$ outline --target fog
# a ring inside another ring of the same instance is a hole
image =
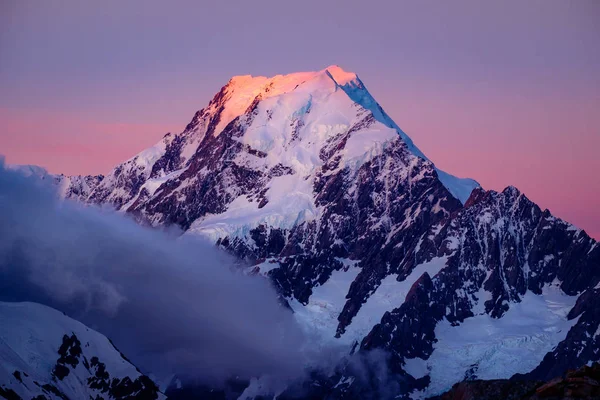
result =
[[[6,169],[0,160],[0,301],[36,301],[60,310],[111,338],[117,347],[143,371],[164,379],[173,374],[187,375],[213,382],[235,376],[246,378],[266,373],[281,381],[300,376],[311,352],[307,350],[308,342],[299,329],[290,311],[279,304],[276,293],[265,278],[242,274],[236,261],[211,245],[192,239],[186,240],[171,233],[139,226],[127,217],[104,209],[59,200],[48,183]]]

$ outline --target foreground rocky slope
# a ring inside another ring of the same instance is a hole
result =
[[[107,338],[76,321],[51,308],[35,303],[8,303],[0,302],[0,384],[0,397],[11,400],[26,399],[132,399],[149,400],[165,398],[153,381],[138,371],[112,344]]]
[[[516,189],[509,187],[501,193],[476,189],[462,209],[424,234],[401,267],[408,270],[421,263],[438,258],[446,259],[445,266],[435,275],[423,274],[413,286],[402,305],[386,314],[362,342],[361,349],[392,348],[393,365],[403,365],[403,370],[417,378],[422,377],[431,382],[424,394],[432,394],[454,381],[477,378],[492,379],[528,373],[528,378],[550,379],[570,369],[598,360],[600,347],[599,322],[596,301],[599,287],[600,246],[583,232],[541,210]]]
[[[576,370],[570,370],[563,376],[558,377],[548,382],[536,381],[501,380],[487,381],[468,381],[457,384],[449,391],[433,400],[560,400],[583,399],[600,399],[600,364],[595,363],[591,366],[585,366]]]
[[[393,394],[418,398],[440,394],[462,379],[507,379],[516,374],[527,374],[526,379],[549,379],[599,358],[599,334],[600,246],[584,232],[542,210],[512,186],[501,192],[481,190],[475,181],[455,178],[436,168],[379,106],[356,75],[333,66],[322,71],[269,77],[233,77],[203,110],[198,111],[182,133],[166,135],[159,143],[121,164],[104,177],[54,177],[64,197],[97,204],[109,204],[151,226],[177,225],[187,234],[204,237],[248,262],[253,273],[263,274],[273,282],[308,332],[316,335],[325,347],[332,343],[346,347],[347,353],[366,354],[381,349],[391,355],[385,364],[394,374]],[[367,385],[342,363],[332,376],[315,378],[321,394],[344,398],[364,398],[367,392],[376,393],[377,379]]]

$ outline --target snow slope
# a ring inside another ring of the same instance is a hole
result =
[[[53,399],[63,396],[73,399],[93,398],[97,396],[115,398],[110,391],[94,386],[90,381],[102,370],[108,373],[108,378],[98,379],[96,383],[109,382],[114,379],[123,384],[127,381],[142,382],[139,378],[144,376],[132,365],[128,362],[106,337],[80,323],[53,309],[36,303],[10,303],[0,302],[0,387],[5,390],[10,389],[22,398],[28,399],[40,395]],[[59,361],[61,357],[59,350],[66,340],[73,337],[79,342],[68,347],[67,355],[71,355],[70,359],[64,363]],[[140,386],[158,398],[164,398],[148,379],[146,384]],[[59,365],[63,366],[67,372],[66,376],[62,377]]]
[[[466,320],[458,326],[453,326],[446,320],[437,325],[435,332],[437,340],[432,354],[427,360],[411,359],[406,371],[419,377],[419,371],[429,371],[433,383],[423,392],[415,393],[412,398],[425,398],[443,393],[455,383],[467,379],[507,379],[518,373],[527,373],[539,365],[545,355],[556,347],[566,336],[571,327],[577,323],[577,319],[568,320],[567,316],[577,300],[577,296],[569,296],[562,292],[558,283],[545,286],[540,296],[527,291],[521,302],[514,304],[502,318],[493,318],[484,312]]]
[[[442,269],[446,266],[447,257],[439,257],[418,265],[414,269],[407,277],[400,281],[397,274],[388,275],[381,283],[367,301],[361,308],[348,327],[342,337],[350,338],[354,341],[361,342],[364,337],[370,332],[373,326],[380,322],[385,313],[399,307],[405,302],[407,294],[416,281],[420,277],[425,273],[434,276]]]

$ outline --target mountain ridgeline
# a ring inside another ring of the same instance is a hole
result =
[[[144,375],[123,356],[106,337],[97,332],[53,309],[36,303],[10,303],[0,302],[0,319],[3,323],[0,327],[0,397],[11,400],[28,399],[83,399],[87,398],[123,400],[127,399],[154,400],[166,398],[151,379]]]
[[[390,355],[385,364],[400,383],[394,395],[420,398],[438,395],[462,380],[523,378],[543,381],[600,359],[600,246],[584,232],[544,211],[513,186],[501,192],[483,190],[474,180],[457,178],[437,168],[383,110],[357,76],[334,65],[321,71],[266,77],[234,76],[179,134],[167,134],[160,142],[114,168],[107,176],[52,176],[64,197],[88,203],[110,205],[151,226],[178,226],[187,235],[199,235],[249,263],[249,271],[268,277],[308,331],[316,334],[323,342],[347,346],[348,353],[359,354],[381,349]],[[342,364],[333,375],[315,379],[324,398],[365,398],[371,392],[375,398],[385,396]]]

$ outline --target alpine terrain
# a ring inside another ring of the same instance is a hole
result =
[[[0,392],[0,398],[12,399],[95,399],[99,398],[114,399],[129,399],[133,398],[150,400],[166,398],[151,379],[139,372],[113,345],[106,337],[95,331],[51,308],[35,303],[10,303],[0,302]]]
[[[167,134],[155,145],[117,166],[106,176],[54,176],[38,170],[28,171],[56,182],[63,197],[87,203],[109,205],[152,227],[177,226],[186,234],[203,237],[248,263],[248,273],[265,275],[272,282],[305,330],[317,337],[321,346],[342,345],[347,354],[364,355],[384,350],[386,368],[396,385],[382,387],[378,374],[362,377],[350,363],[341,362],[331,374],[318,374],[302,389],[313,398],[425,398],[442,394],[461,381],[498,379],[547,380],[600,359],[600,246],[583,231],[541,209],[514,186],[500,192],[483,190],[474,180],[457,178],[437,168],[383,110],[356,75],[333,65],[321,71],[264,77],[240,76],[232,78],[179,134]],[[114,349],[87,354],[88,337],[75,332],[90,366],[76,371],[93,371],[92,356],[103,362],[114,359]],[[63,333],[71,336],[71,327],[56,334],[55,353]],[[257,392],[253,382],[243,396]]]

